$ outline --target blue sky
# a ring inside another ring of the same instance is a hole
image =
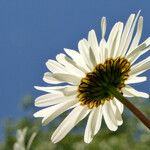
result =
[[[9,117],[17,118],[23,115],[19,106],[24,95],[32,95],[35,97],[41,94],[32,87],[35,85],[44,85],[46,84],[42,81],[43,73],[47,71],[45,63],[49,58],[54,59],[57,53],[63,52],[63,48],[68,48],[77,49],[77,44],[80,39],[87,36],[88,30],[95,29],[100,38],[100,20],[102,16],[107,16],[108,26],[107,35],[115,22],[120,20],[125,22],[130,13],[136,13],[140,10],[142,10],[141,14],[144,16],[144,27],[142,39],[143,40],[150,36],[150,20],[149,16],[150,10],[149,8],[150,4],[147,0],[127,0],[123,1],[119,0],[52,0],[0,0],[0,70],[0,120]],[[135,87],[140,90],[145,91],[149,93],[150,88],[150,73],[147,71],[148,81]],[[150,53],[146,53],[148,57]]]

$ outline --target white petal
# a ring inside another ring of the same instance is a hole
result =
[[[99,107],[92,110],[89,116],[86,127],[84,136],[84,140],[86,143],[90,143],[92,140],[94,136],[99,130],[101,125],[102,117],[102,106],[99,106]]]
[[[131,14],[128,19],[127,21],[123,32],[122,35],[119,48],[118,51],[118,56],[122,55],[124,52],[123,52],[125,44],[126,44],[126,39],[127,41],[128,35],[129,33],[134,19],[135,15],[136,14]]]
[[[90,71],[91,69],[92,71],[94,66],[90,58],[90,52],[89,54],[90,51],[89,50],[90,48],[86,39],[83,39],[79,41],[78,46],[79,51],[83,58],[89,69],[90,67]]]
[[[52,72],[55,73],[66,73],[67,72],[65,68],[63,67],[65,66],[63,66],[56,61],[49,59],[46,63],[47,68]]]
[[[95,111],[93,123],[94,129],[93,128],[94,132],[93,130],[94,135],[96,135],[100,129],[102,120],[102,107],[101,104],[98,108],[97,107]]]
[[[140,62],[136,64],[131,67],[131,72],[130,70],[129,75],[138,75],[149,69],[150,69],[150,56],[148,57],[142,61],[140,61]]]
[[[55,78],[59,81],[63,82],[67,82],[74,85],[79,85],[81,80],[81,78],[73,75],[67,74],[56,73],[54,74],[53,75],[54,79]]]
[[[147,47],[141,51],[139,51],[136,53],[135,54],[133,57],[128,58],[128,60],[131,64],[131,65],[141,56],[150,50],[150,46]]]
[[[77,86],[73,86],[67,85],[65,86],[56,86],[46,87],[38,86],[34,86],[35,89],[46,92],[53,93],[62,93],[64,90],[69,88],[70,90],[70,87],[73,91],[73,89],[76,90],[77,88]]]
[[[88,41],[92,49],[97,49],[98,45],[97,37],[95,31],[93,30],[91,30],[88,35]]]
[[[116,104],[116,105],[118,108],[121,114],[123,113],[124,106],[120,101],[115,98],[114,99],[114,100]]]
[[[132,25],[129,33],[126,40],[124,48],[122,52],[122,56],[124,56],[126,53],[128,49],[129,45],[131,42],[131,41],[134,31],[138,18],[140,14],[140,10],[138,13],[139,14],[137,14],[135,19]]]
[[[120,113],[119,109],[114,100],[111,100],[110,102],[115,115],[115,117],[117,121],[117,125],[120,125],[118,126],[122,125],[123,121],[122,119],[121,112]]]
[[[115,46],[113,46],[114,48],[112,56],[113,54],[113,56],[111,57],[116,58],[118,54],[118,51],[120,43],[123,30],[123,27],[124,25],[121,21],[118,26],[118,31],[117,36],[115,40],[115,44],[114,42]]]
[[[147,77],[143,76],[144,77],[131,76],[125,81],[125,84],[130,84],[143,82],[147,80]]]
[[[72,101],[69,103],[66,102],[66,104],[58,104],[61,106],[57,106],[57,109],[54,105],[53,107],[55,107],[55,110],[52,111],[47,114],[47,116],[45,116],[42,120],[42,124],[45,125],[46,125],[61,114],[66,111],[70,109],[74,108],[77,103],[77,101],[75,100],[73,101]]]
[[[73,59],[76,64],[78,64],[78,66],[81,66],[79,69],[86,73],[90,71],[85,62],[84,61],[84,60],[80,54],[76,51],[75,50],[67,49],[65,47],[64,51]]]
[[[64,87],[63,91],[62,91],[65,96],[73,95],[77,93],[78,87],[79,86],[69,86],[65,88]]]
[[[135,56],[135,55],[142,51],[144,51],[144,48],[145,50],[147,45],[144,43],[142,43],[142,44],[135,48],[131,53],[126,55],[126,57],[129,61],[130,59],[131,58]]]
[[[56,57],[57,61],[63,65],[64,65],[66,70],[71,74],[81,77],[84,77],[85,73],[79,69],[76,63],[64,54],[58,54]]]
[[[134,96],[146,98],[149,98],[149,95],[148,94],[144,92],[140,92],[136,90],[132,87],[128,85],[125,85],[127,86],[123,89],[128,92]]]
[[[91,48],[89,49],[91,50],[90,54],[91,52],[90,56],[93,55],[93,59],[92,57],[91,60],[95,59],[94,65],[96,65],[99,61],[100,57],[99,59],[99,47],[97,39],[96,34],[94,30],[91,30],[88,35],[88,41],[89,43]]]
[[[122,87],[123,96],[125,97],[129,97],[129,98],[133,97],[133,95],[123,88]]]
[[[61,99],[62,98],[65,96],[61,93],[57,94],[59,93],[55,94],[45,94],[41,96],[39,96],[39,97],[35,99],[35,106],[39,107],[43,107],[48,106],[62,102]],[[64,99],[63,100],[64,102]]]
[[[115,117],[115,115],[112,109],[112,107],[110,103],[111,102],[108,102],[106,101],[103,106],[102,109],[102,114],[103,112],[104,119],[108,128],[112,131],[116,131],[118,127],[117,125],[117,121]]]
[[[98,63],[104,63],[105,59],[108,57],[108,52],[106,46],[107,48],[107,44],[105,40],[106,39],[102,39],[100,42],[99,49],[99,53],[100,59]]]
[[[59,80],[54,77],[53,78],[53,74],[49,72],[45,72],[47,73],[44,73],[43,79],[46,83],[53,84],[58,84],[63,82]]]
[[[64,112],[77,103],[77,99],[76,101],[74,97],[73,99],[71,99],[66,102],[61,103],[47,108],[43,109],[39,111],[34,114],[34,117],[44,117],[42,120],[42,124],[45,125],[46,125],[58,116]]]
[[[107,43],[108,45],[109,52],[108,57],[112,57],[115,49],[116,39],[119,28],[118,27],[120,23],[121,22],[119,22],[115,24],[112,29],[109,35]]]
[[[36,98],[35,102],[35,106],[40,107],[44,107],[60,103],[64,102],[71,99],[75,99],[76,96],[63,96],[65,95],[61,93],[57,94],[59,93],[55,94],[46,94],[41,96],[37,98]]]
[[[107,23],[106,22],[106,17],[102,17],[101,22],[101,26],[102,36],[102,40],[105,36]]]
[[[143,28],[143,18],[144,17],[140,16],[138,22],[137,29],[136,33],[132,42],[129,50],[128,49],[128,54],[134,50],[138,45],[140,40]]]
[[[63,139],[74,126],[79,122],[86,117],[90,110],[89,111],[86,107],[78,106],[79,107],[74,108],[71,112],[63,121],[58,127],[53,134],[51,138],[52,142],[55,143],[56,143]]]

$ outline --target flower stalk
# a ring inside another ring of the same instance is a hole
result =
[[[110,86],[106,87],[108,88],[109,93],[115,97],[123,104],[136,116],[140,121],[141,119],[141,121],[146,127],[150,129],[150,119],[148,118],[136,107],[128,100],[118,91],[117,90],[115,87]]]

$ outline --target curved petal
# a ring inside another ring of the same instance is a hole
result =
[[[69,56],[73,59],[76,64],[78,64],[79,69],[86,73],[90,71],[90,69],[89,69],[84,61],[84,59],[82,57],[77,51],[69,49],[64,48],[64,50],[68,56]]]
[[[91,48],[90,50],[93,51],[90,53],[92,53],[94,58],[97,63],[98,63],[99,59],[100,59],[99,56],[99,47],[96,34],[94,30],[91,30],[88,35],[88,41]],[[94,61],[95,64],[93,65],[97,65],[96,64]]]
[[[138,75],[144,72],[145,72],[145,71],[150,69],[150,56],[145,59],[136,64],[131,67],[131,72],[130,70],[129,75]]]
[[[129,51],[128,49],[127,55],[135,49],[138,45],[142,34],[143,26],[143,18],[144,17],[140,16],[138,21],[136,34],[135,35],[130,47]]]
[[[129,33],[134,20],[135,14],[131,14],[128,19],[126,23],[125,27],[122,34],[120,44],[118,50],[118,56],[122,55],[124,52],[124,46],[125,48],[126,41],[128,37],[128,35]]]
[[[114,100],[111,100],[110,102],[115,115],[117,122],[118,127],[119,126],[122,125],[123,121],[122,119],[121,112],[120,113],[119,109]]]
[[[112,57],[115,49],[116,39],[118,33],[119,27],[118,29],[120,22],[117,22],[113,27],[109,35],[108,40],[107,42],[109,51],[108,56],[108,57]]]
[[[136,16],[133,22],[130,30],[126,40],[125,43],[122,53],[122,56],[124,56],[127,52],[129,46],[131,42],[132,37],[134,32],[135,27],[140,14],[140,11],[139,11]]]
[[[43,125],[46,125],[58,116],[64,112],[77,103],[77,101],[74,97],[73,99],[71,99],[66,102],[61,103],[47,108],[43,109],[39,111],[34,114],[34,117],[43,117],[42,122]]]
[[[43,80],[44,81],[47,83],[52,84],[59,84],[63,82],[64,81],[61,81],[57,79],[54,77],[53,78],[53,74],[49,72],[45,72],[47,73],[44,73]]]
[[[147,80],[147,77],[144,76],[140,77],[134,76],[130,76],[125,82],[125,84],[130,84],[143,82]]]
[[[105,36],[107,23],[106,22],[106,17],[102,17],[101,22],[101,28],[102,34],[102,38],[103,40]]]
[[[131,95],[139,97],[148,98],[149,98],[149,95],[148,94],[144,92],[140,92],[136,90],[132,87],[128,85],[126,85],[126,88],[125,86],[124,91],[126,91],[130,93]]]
[[[67,73],[67,72],[64,66],[63,66],[56,61],[49,59],[46,63],[47,68],[52,72],[55,73]]]
[[[44,107],[60,103],[65,102],[71,99],[75,99],[77,97],[75,95],[71,96],[63,96],[65,95],[61,93],[58,93],[54,94],[47,94],[40,96],[39,97],[35,99],[35,106],[40,107]]]
[[[122,114],[124,109],[124,105],[118,100],[115,98],[114,99],[114,100],[116,104],[116,105],[118,108],[121,114]]]
[[[97,134],[97,133],[99,130],[101,126],[102,116],[102,106],[99,106],[99,107],[92,110],[89,116],[86,127],[84,136],[84,140],[86,143],[90,143],[92,140],[95,134]]]
[[[87,116],[90,110],[85,107],[81,106],[77,106],[79,107],[74,108],[71,112],[63,121],[58,127],[53,134],[51,138],[52,142],[55,143],[56,143],[63,139],[74,126],[83,119]]]
[[[81,77],[84,77],[85,75],[85,73],[79,69],[79,68],[76,63],[64,54],[58,54],[56,57],[57,61],[63,65],[64,65],[66,70],[71,74]]]
[[[92,63],[91,59],[90,58],[89,48],[90,49],[89,45],[87,45],[87,40],[85,39],[83,39],[79,41],[78,46],[79,51],[85,62],[89,69],[92,70],[94,66]]]
[[[99,49],[99,54],[100,58],[99,63],[104,63],[104,62],[108,57],[108,51],[107,44],[105,40],[106,39],[102,39],[100,42],[99,47],[100,51]]]
[[[59,81],[63,82],[67,82],[74,85],[79,85],[81,80],[81,78],[74,75],[66,74],[58,73],[56,73],[52,75],[53,77]]]
[[[106,101],[103,106],[102,108],[102,112],[104,117],[104,119],[108,128],[112,131],[116,131],[118,127],[117,125],[117,121],[115,117],[115,114],[114,113],[111,105],[110,102],[108,102]]]

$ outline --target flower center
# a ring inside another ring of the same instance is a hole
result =
[[[125,80],[127,80],[129,76],[130,66],[131,68],[130,63],[127,59],[119,57],[115,58],[117,59],[113,59],[111,58],[106,60],[104,64],[100,64],[96,65],[93,71],[88,73],[87,73],[86,77],[82,78],[81,82],[78,89],[78,97],[81,105],[87,105],[90,109],[94,107],[98,107],[100,105],[105,103],[103,102],[113,99],[113,97],[108,91],[107,87],[110,86],[117,88],[117,90],[121,92],[121,90],[125,85]]]

